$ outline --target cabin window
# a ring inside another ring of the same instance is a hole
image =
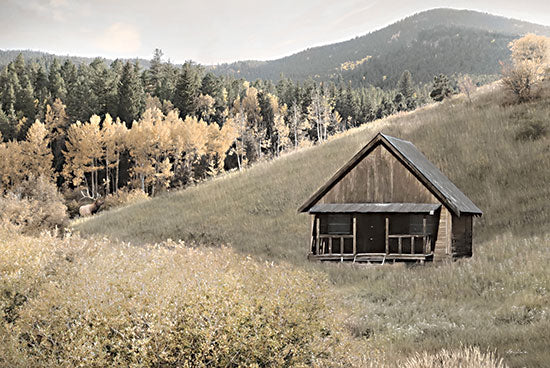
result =
[[[332,235],[352,235],[352,219],[351,215],[345,214],[329,214],[327,217],[327,234]]]

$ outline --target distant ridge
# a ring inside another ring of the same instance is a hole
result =
[[[84,63],[89,65],[96,57],[86,57],[71,55],[63,56],[41,51],[24,49],[6,50],[0,49],[0,67],[3,67],[15,59],[21,53],[26,61],[31,61],[42,60],[48,65],[55,59],[62,61],[67,59],[70,60],[77,65]],[[134,58],[130,59],[126,58],[120,58],[122,60],[138,61],[140,66],[145,69],[149,68],[150,62],[148,59]],[[109,64],[115,60],[98,57],[103,59],[106,64]]]
[[[219,75],[228,75],[252,81],[258,79],[278,81],[282,76],[295,80],[305,80],[309,78],[320,81],[330,80],[358,85],[373,85],[381,87],[394,87],[402,72],[407,69],[412,73],[414,81],[420,84],[430,82],[436,74],[470,74],[476,76],[491,76],[500,73],[499,61],[507,60],[509,53],[508,46],[509,42],[527,33],[533,33],[550,36],[550,27],[475,11],[438,8],[415,14],[376,31],[345,41],[311,48],[279,59],[267,61],[248,60],[205,67]],[[27,61],[42,59],[47,65],[55,58],[62,60],[69,59],[76,64],[92,62],[93,58],[74,56],[60,56],[38,51],[26,50],[0,50],[0,68],[11,61],[21,52]],[[137,60],[142,68],[148,69],[150,60],[140,59],[128,59],[133,61]],[[113,61],[105,58],[106,64]]]

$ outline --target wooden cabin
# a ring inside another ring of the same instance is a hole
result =
[[[379,133],[299,208],[299,212],[311,213],[311,240],[309,244],[309,259],[325,261],[423,261],[439,261],[472,256],[473,217],[482,215],[482,211],[410,142]]]

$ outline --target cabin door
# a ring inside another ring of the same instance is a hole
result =
[[[361,214],[359,218],[357,229],[358,235],[357,233],[358,239],[357,243],[358,245],[358,253],[385,253],[385,218],[380,214]]]

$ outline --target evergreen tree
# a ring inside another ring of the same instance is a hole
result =
[[[20,116],[27,118],[28,125],[23,127],[22,131],[20,132],[21,136],[20,138],[24,139],[26,132],[29,127],[34,121],[36,117],[36,107],[34,97],[34,90],[30,80],[26,74],[22,74],[20,87],[18,91],[16,91],[16,99],[15,108],[16,112],[20,114]]]
[[[144,108],[145,98],[142,85],[139,76],[139,68],[137,64],[133,66],[130,62],[126,62],[123,68],[118,91],[118,117],[130,126],[134,120],[138,120]]]
[[[161,90],[163,83],[163,72],[164,70],[162,60],[163,53],[161,49],[155,49],[153,57],[150,62],[150,66],[148,70],[144,73],[144,91],[152,96],[157,96],[157,97],[161,94]]]
[[[15,128],[8,117],[9,116],[5,113],[0,104],[0,135],[3,139],[7,141],[14,138],[15,136]],[[0,140],[1,144],[2,140]]]
[[[199,89],[201,85],[201,78],[197,67],[190,62],[187,62],[183,65],[177,81],[172,101],[174,105],[180,112],[180,117],[184,118],[187,116],[194,116],[196,113],[197,103],[197,99],[199,96]]]
[[[48,78],[48,87],[49,91],[52,101],[58,98],[62,100],[65,100],[66,93],[66,89],[65,82],[61,74],[61,65],[56,57],[50,67]]]
[[[414,85],[411,74],[407,69],[402,74],[398,82],[397,87],[397,92],[402,95],[402,101],[400,101],[400,105],[404,106],[404,110],[411,110],[415,109],[417,104],[415,98],[415,90]]]
[[[93,91],[90,73],[90,67],[84,64],[81,64],[78,70],[77,78],[75,82],[70,84],[69,87],[66,99],[67,113],[71,121],[86,121],[95,113],[95,109],[97,109],[97,97]]]
[[[437,101],[441,101],[446,98],[450,96],[452,93],[449,80],[447,76],[443,74],[434,77],[433,88],[431,92],[430,91],[430,96],[433,100]]]

